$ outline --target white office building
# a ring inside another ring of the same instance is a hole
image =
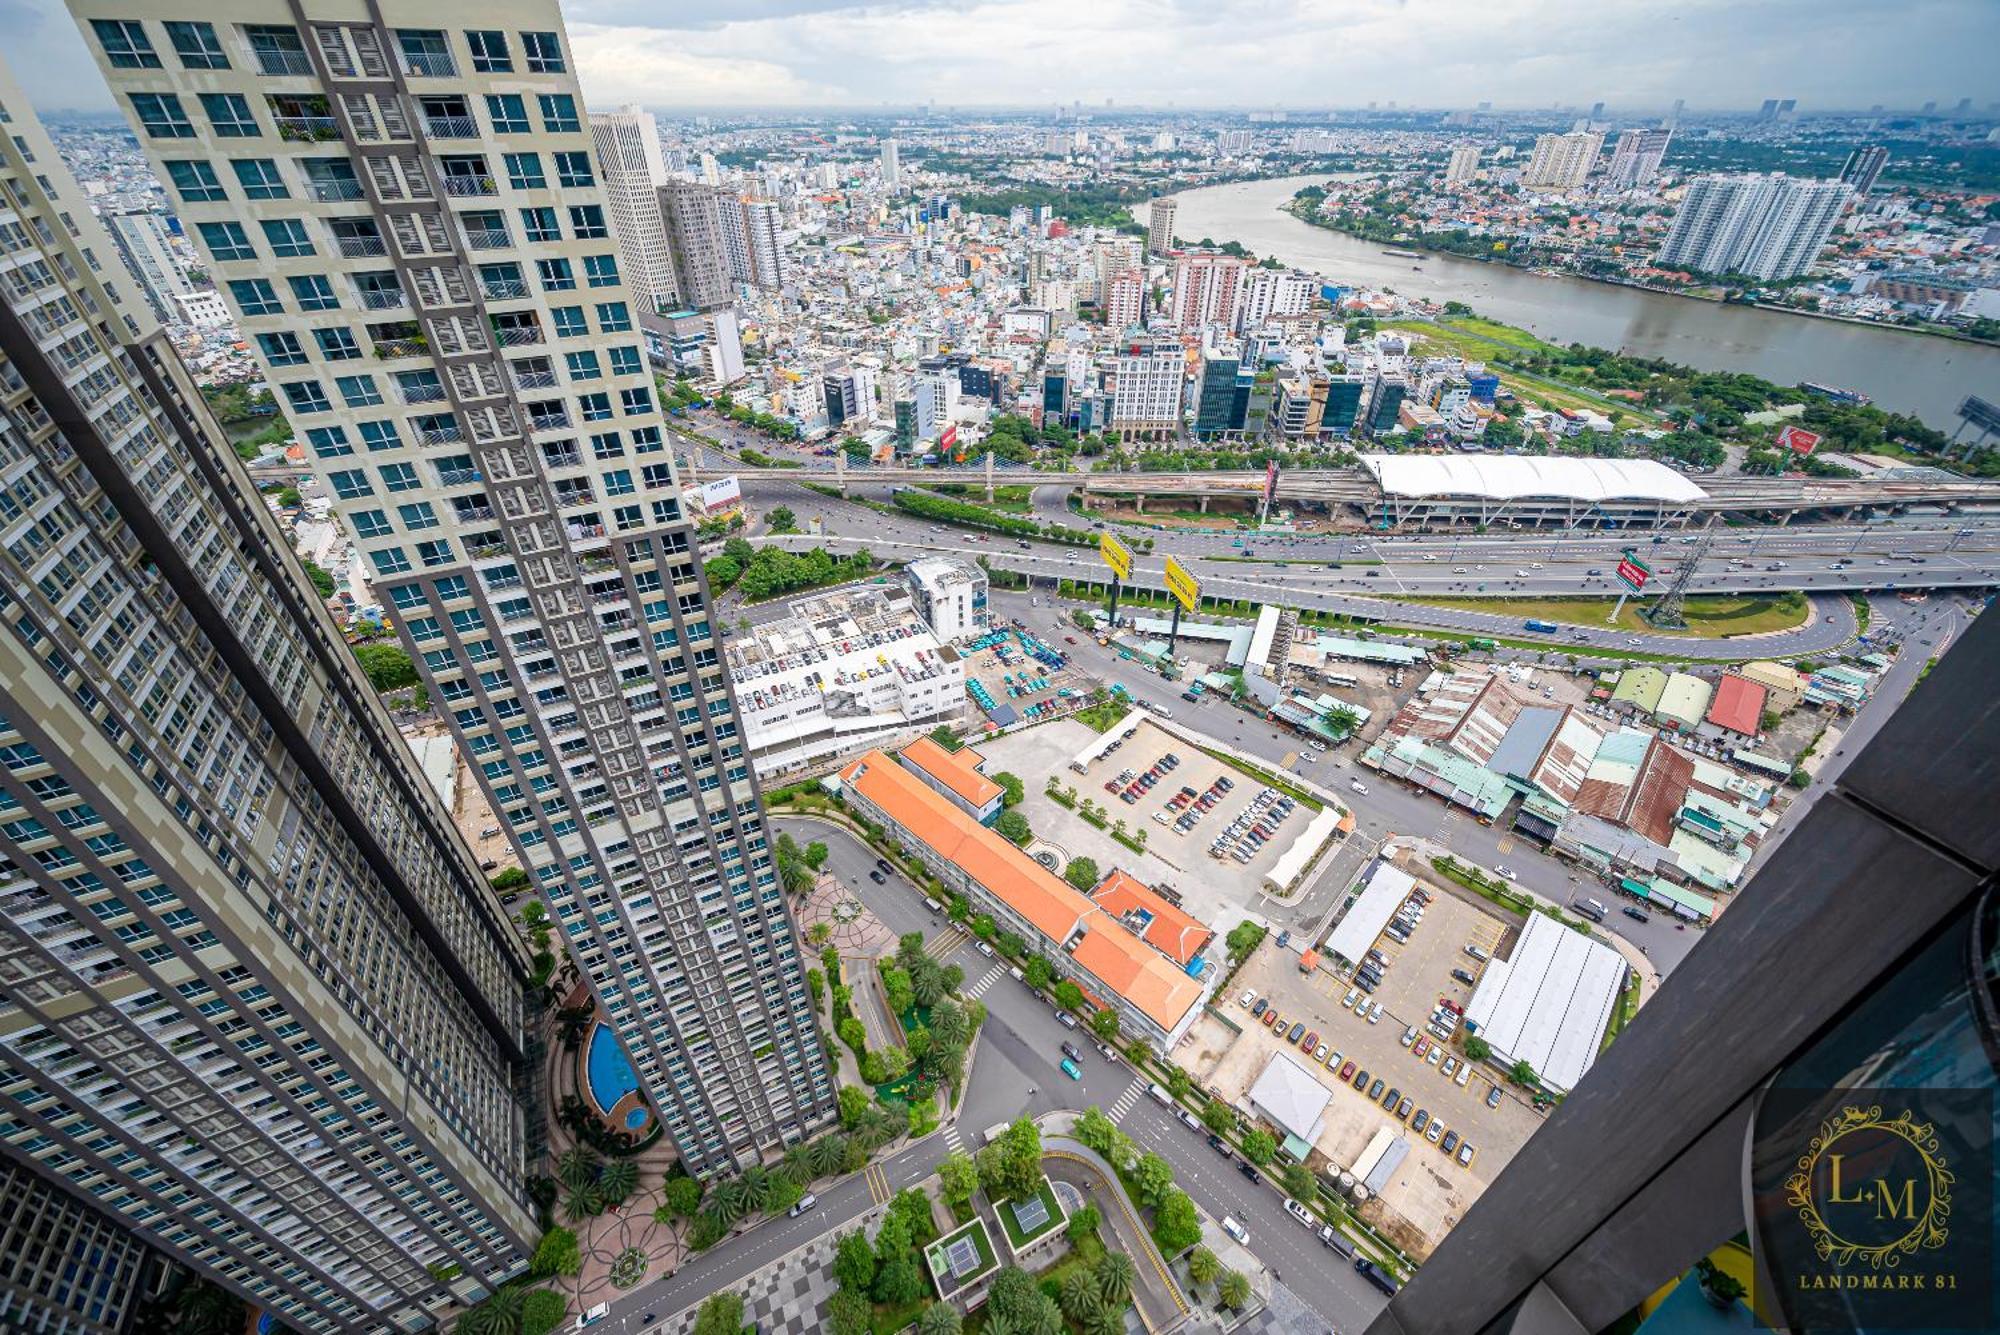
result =
[[[1445,174],[1445,184],[1450,185],[1468,182],[1474,179],[1477,173],[1481,152],[1477,145],[1461,145],[1452,150]]]
[[[988,581],[985,572],[974,563],[943,557],[924,557],[905,567],[905,582],[917,612],[940,642],[952,643],[974,638],[989,628]]]
[[[1177,204],[1173,198],[1162,197],[1151,200],[1147,244],[1152,253],[1165,254],[1174,249],[1174,222]]]
[[[1272,320],[1300,315],[1307,311],[1318,289],[1318,281],[1314,275],[1294,270],[1276,270],[1253,268],[1246,270],[1237,303],[1235,332],[1256,331]]]
[[[215,290],[204,288],[176,295],[175,300],[178,311],[178,322],[199,330],[219,329],[230,324],[232,317],[227,304]]]
[[[654,312],[672,311],[680,304],[676,277],[659,190],[668,181],[654,116],[636,106],[590,116],[591,131],[624,277],[644,310]]]
[[[885,191],[892,195],[899,193],[901,189],[898,142],[893,138],[883,141],[880,152],[880,172]]]
[[[749,271],[746,281],[759,288],[774,290],[782,287],[789,276],[788,260],[784,250],[780,207],[775,201],[767,199],[746,199],[741,202],[745,242],[749,259]]]
[[[1847,183],[1796,178],[1781,174],[1704,175],[1693,180],[1654,262],[1662,268],[1683,268],[1711,274],[1741,274],[1769,281],[1806,274],[1853,195],[1853,187]]]
[[[1182,403],[1186,373],[1186,352],[1178,339],[1146,336],[1122,342],[1114,359],[1114,383],[1109,428],[1121,437],[1165,437],[1177,432],[1182,422]]]

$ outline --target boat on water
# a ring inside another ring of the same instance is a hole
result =
[[[1800,383],[1800,388],[1810,394],[1839,403],[1858,406],[1865,406],[1872,403],[1872,397],[1855,389],[1829,385],[1818,382],[1805,381]]]
[[[1424,258],[1420,252],[1401,249],[1384,249],[1381,253],[1388,256],[1405,259],[1419,259]]]

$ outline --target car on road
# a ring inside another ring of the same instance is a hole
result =
[[[1224,1232],[1239,1244],[1247,1246],[1249,1241],[1249,1234],[1246,1228],[1232,1217],[1225,1215],[1220,1224]]]
[[[1358,779],[1350,779],[1350,789],[1356,793],[1362,795],[1367,795],[1369,790],[1365,784]]]
[[[1518,879],[1516,873],[1509,867],[1502,865],[1497,865],[1494,869],[1497,874],[1509,881],[1515,881]]]
[[[875,859],[875,866],[884,873],[888,873],[894,870],[893,866],[886,859],[880,858]]]
[[[1490,1090],[1485,1102],[1489,1109],[1498,1107],[1502,1097],[1502,1089],[1496,1084]]]
[[[1074,645],[1078,642],[1074,636],[1065,636],[1064,640],[1066,644]]]
[[[1074,1059],[1080,1059],[1082,1055],[1081,1050],[1074,1044],[1066,1040],[1060,1043],[1061,1051],[1068,1057]]]
[[[816,1207],[818,1202],[816,1196],[811,1193],[807,1193],[787,1211],[788,1217],[797,1217]]]
[[[1396,1280],[1378,1265],[1365,1257],[1355,1259],[1354,1265],[1357,1272],[1369,1283],[1385,1294],[1393,1296],[1400,1288]]]
[[[1207,1144],[1226,1158],[1233,1157],[1228,1144],[1217,1134],[1212,1133],[1207,1136]]]
[[[1642,923],[1650,922],[1650,915],[1634,906],[1624,906],[1620,911],[1627,917]]]
[[[1318,1222],[1314,1215],[1301,1203],[1290,1197],[1286,1197],[1283,1202],[1283,1207],[1287,1213],[1302,1223],[1306,1224],[1310,1227],[1315,1226]]]
[[[1253,1184],[1261,1184],[1262,1179],[1255,1166],[1247,1161],[1243,1161],[1238,1163],[1239,1171],[1244,1177]]]
[[[1319,752],[1323,752],[1328,749],[1325,743],[1315,739],[1308,739],[1307,744],[1312,751]]]
[[[1081,1068],[1073,1061],[1065,1057],[1060,1064],[1060,1068],[1070,1079],[1081,1081]]]
[[[1067,1011],[1059,1009],[1055,1012],[1057,1021],[1065,1027],[1073,1029],[1079,1027],[1076,1019]]]

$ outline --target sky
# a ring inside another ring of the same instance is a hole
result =
[[[1696,109],[1752,109],[1766,97],[1796,97],[1802,111],[1954,104],[1968,95],[1979,108],[2000,98],[2000,3],[1995,0],[874,0],[571,0],[564,6],[587,102],[599,108],[632,101],[658,109],[828,108],[873,111],[935,101],[938,106],[1041,108],[1080,100],[1088,106],[1306,108],[1398,101],[1402,106],[1532,108],[1606,102],[1610,114],[1661,108],[1680,98]],[[0,0],[0,49],[42,112],[109,109],[111,102],[67,12],[56,0]]]

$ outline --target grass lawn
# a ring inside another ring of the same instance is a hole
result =
[[[1641,617],[1642,598],[1628,599],[1615,627],[1635,633],[1682,635],[1706,638],[1748,635],[1795,629],[1811,618],[1811,605],[1802,600],[1795,606],[1786,606],[1777,597],[1745,596],[1699,596],[1686,599],[1687,630],[1659,631]],[[1461,597],[1411,596],[1399,600],[1593,628],[1602,628],[1616,599],[1555,597]]]
[[[994,500],[990,503],[985,500],[985,488],[978,484],[939,484],[925,488],[949,497],[1008,513],[1027,514],[1031,512],[1030,487],[1023,485],[1004,486],[998,484],[994,489]]]
[[[1635,972],[1621,990],[1620,996],[1600,1045],[1600,1051],[1609,1047],[1613,1040],[1631,1020],[1638,1011],[1640,980]]]
[[[1469,360],[1488,361],[1501,354],[1543,352],[1560,356],[1561,350],[1542,342],[1525,331],[1484,320],[1462,318],[1448,322],[1410,321],[1384,322],[1381,327],[1415,335]],[[1604,397],[1595,391],[1509,368],[1499,368],[1504,383],[1522,397],[1542,407],[1603,411],[1615,408],[1635,417],[1644,413],[1636,405]]]

